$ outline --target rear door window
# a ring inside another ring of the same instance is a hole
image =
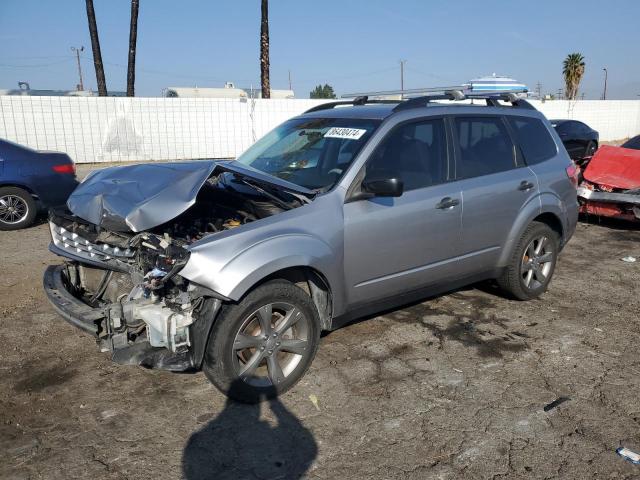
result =
[[[514,146],[505,124],[501,117],[461,117],[454,117],[454,127],[456,131],[459,151],[456,173],[458,178],[471,178],[505,171],[516,168],[516,162]]]
[[[521,117],[508,117],[511,126],[526,163],[532,165],[540,163],[556,155],[557,151],[556,145],[547,129],[541,120],[535,118]]]

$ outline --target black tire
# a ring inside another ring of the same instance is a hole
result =
[[[538,222],[532,222],[527,228],[515,248],[508,266],[503,271],[497,282],[505,293],[519,300],[530,300],[536,298],[546,291],[554,272],[559,250],[559,235],[546,224]],[[542,242],[542,246],[539,254],[535,252],[537,246],[536,239],[546,238],[546,242]],[[541,262],[542,257],[547,262]]]
[[[318,348],[320,335],[320,322],[316,308],[310,296],[302,289],[287,281],[274,279],[249,292],[239,303],[224,305],[214,324],[205,354],[203,370],[208,379],[222,392],[232,399],[245,403],[255,403],[274,397],[287,391],[297,383],[310,366]],[[259,312],[271,312],[266,305],[271,305],[273,312],[270,316],[269,326],[273,322],[271,333],[263,337],[264,329]],[[249,375],[242,377],[239,372],[250,364],[261,365],[253,371],[261,371],[267,375]],[[275,340],[280,340],[289,347],[296,341],[303,342],[298,337],[305,337],[306,344],[299,343],[296,348],[304,347],[300,353],[292,353]],[[272,366],[274,361],[280,365],[281,371],[275,383],[272,377]],[[295,317],[299,319],[289,328],[279,331],[286,319]],[[251,347],[239,348],[243,342],[251,341]],[[283,368],[278,359],[288,363]],[[289,307],[293,308],[289,317],[287,311]],[[252,363],[254,357],[260,359]]]
[[[590,140],[585,149],[584,157],[590,157],[594,155],[597,150],[598,146],[596,142]]]
[[[16,187],[0,187],[0,230],[3,231],[15,230],[28,227],[33,224],[37,214],[37,205],[30,193],[23,189]]]

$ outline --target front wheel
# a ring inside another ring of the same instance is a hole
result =
[[[224,306],[214,324],[206,352],[203,370],[208,379],[221,391],[231,398],[246,403],[255,403],[284,393],[296,384],[308,369],[318,348],[320,333],[318,314],[309,294],[293,284],[283,280],[274,280],[259,286],[238,303]]]
[[[553,275],[559,250],[559,243],[558,234],[546,224],[537,222],[532,222],[524,233],[515,249],[509,264],[497,280],[501,288],[508,294],[520,300],[528,300],[536,298],[546,291]]]
[[[590,140],[585,149],[585,154],[584,156],[585,158],[593,156],[597,150],[598,147],[596,142]]]

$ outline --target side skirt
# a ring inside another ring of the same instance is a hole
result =
[[[332,319],[331,324],[330,331],[335,330],[355,320],[375,314],[396,309],[400,307],[405,306],[420,300],[426,300],[433,297],[447,293],[468,285],[482,281],[497,278],[500,274],[500,270],[493,270],[481,273],[444,283],[433,284],[422,288],[394,296],[381,298],[374,301],[356,305],[343,314]]]

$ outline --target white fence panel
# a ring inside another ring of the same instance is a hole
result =
[[[327,100],[253,100],[186,98],[129,98],[0,96],[0,137],[40,150],[53,150],[66,152],[78,163],[103,162],[173,160],[200,158],[234,158],[267,132],[281,122]]]
[[[101,162],[175,160],[198,158],[234,158],[278,124],[326,100],[285,99],[255,100],[193,98],[132,98],[0,96],[0,137],[40,150],[66,151],[77,163]],[[567,118],[581,120],[600,132],[600,140],[617,140],[640,134],[640,101],[531,101],[548,118]]]

